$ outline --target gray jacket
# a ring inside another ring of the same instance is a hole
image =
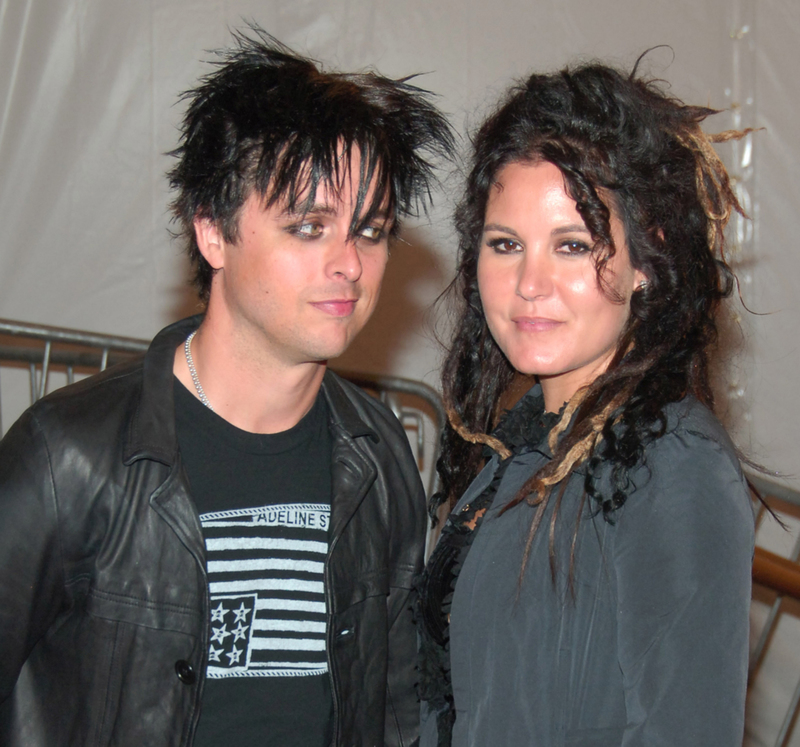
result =
[[[585,476],[575,473],[566,487],[555,537],[558,566],[555,586],[550,577],[548,534],[554,499],[533,544],[524,578],[520,584],[521,559],[534,508],[524,503],[501,515],[501,510],[537,468],[551,457],[546,447],[519,455],[509,467],[458,578],[451,610],[450,643],[456,717],[452,747],[499,745],[506,747],[741,747],[747,670],[750,575],[755,527],[749,495],[734,449],[721,425],[708,410],[690,398],[667,409],[668,431],[646,449],[645,465],[634,472],[632,490],[611,523],[585,509],[580,516],[572,592],[569,583],[570,546]],[[456,511],[486,488],[498,464],[494,457],[463,497]],[[422,747],[436,745],[434,717],[424,713]]]
[[[145,357],[55,392],[27,411],[0,444],[0,743],[5,747],[190,746],[200,711],[209,636],[208,588],[203,537],[182,464],[175,433],[172,363],[175,349],[198,323],[196,318],[171,326],[157,335]],[[333,447],[330,545],[325,564],[325,589],[328,609],[327,648],[333,689],[335,746],[410,745],[417,737],[418,709],[415,692],[415,633],[410,612],[413,579],[421,567],[426,523],[425,503],[418,472],[402,428],[385,406],[328,372],[321,388],[329,406]]]

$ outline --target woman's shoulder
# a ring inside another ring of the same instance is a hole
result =
[[[634,574],[640,572],[639,562],[668,563],[675,561],[685,574],[693,573],[715,578],[736,567],[742,580],[748,578],[754,540],[754,516],[751,497],[736,451],[724,427],[709,409],[693,398],[687,398],[665,408],[667,423],[666,431],[646,447],[643,461],[630,477],[629,491],[615,521],[615,558]]]
[[[724,427],[712,412],[692,396],[665,407],[666,425],[664,433],[647,445],[641,465],[631,476],[631,489],[621,513],[629,522],[636,516],[642,519],[659,515],[681,525],[694,525],[699,532],[702,526],[719,524],[723,516],[737,523],[752,524],[752,510],[749,492],[736,449]]]
[[[645,452],[645,462],[668,460],[670,464],[687,463],[706,464],[719,461],[719,466],[733,471],[741,479],[742,473],[738,453],[726,429],[713,412],[690,394],[683,399],[669,404],[663,409],[666,421],[664,433],[649,444]]]

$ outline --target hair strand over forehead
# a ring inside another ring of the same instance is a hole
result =
[[[248,196],[257,193],[268,207],[278,203],[293,211],[306,211],[312,206],[318,187],[323,186],[334,198],[338,196],[358,156],[356,203],[352,218],[351,231],[383,209],[392,217],[414,215],[428,208],[437,159],[453,157],[454,139],[448,123],[432,103],[430,94],[404,80],[392,80],[370,71],[351,74],[324,71],[316,61],[298,55],[252,23],[247,32],[233,32],[234,46],[216,53],[215,69],[201,79],[198,86],[181,95],[187,104],[179,145],[171,154],[178,160],[167,176],[176,194],[172,207],[196,271],[196,280],[202,299],[207,300],[213,271],[197,249],[193,225],[196,218],[206,218],[218,224],[226,241],[238,240],[238,213]]]

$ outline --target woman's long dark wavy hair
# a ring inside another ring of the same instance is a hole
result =
[[[442,452],[438,465],[443,489],[432,498],[431,515],[445,500],[454,503],[481,468],[483,443],[506,455],[505,447],[488,435],[496,423],[503,395],[513,383],[516,373],[487,328],[477,283],[477,267],[488,197],[501,169],[511,163],[551,162],[562,171],[566,187],[595,242],[594,259],[601,288],[603,268],[615,251],[609,221],[612,209],[622,221],[631,263],[647,277],[646,288],[636,290],[630,300],[630,316],[608,369],[571,399],[549,439],[554,458],[530,478],[512,505],[525,500],[537,506],[522,567],[551,497],[559,503],[567,479],[578,466],[585,465],[585,493],[607,520],[625,502],[630,470],[642,462],[646,445],[665,432],[665,406],[690,394],[713,409],[713,396],[709,381],[708,352],[717,335],[715,316],[721,301],[733,290],[733,275],[725,260],[724,228],[733,211],[742,212],[725,169],[711,144],[745,135],[731,130],[709,138],[701,129],[701,122],[716,110],[688,105],[664,93],[657,82],[595,63],[547,75],[535,74],[515,87],[474,136],[471,169],[455,219],[459,240],[458,272],[450,290],[460,297],[460,315],[443,373],[443,391],[450,422],[442,435]],[[612,465],[611,489],[599,492],[594,478],[601,463]],[[554,573],[554,531],[557,509],[550,524],[551,569]]]

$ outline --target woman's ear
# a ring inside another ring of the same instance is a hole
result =
[[[193,222],[196,239],[199,251],[214,270],[218,270],[224,267],[225,252],[226,244],[216,223],[209,218],[205,217],[196,217]]]
[[[634,270],[633,277],[633,286],[630,292],[641,291],[645,291],[649,284],[649,279],[642,271],[638,270]]]

